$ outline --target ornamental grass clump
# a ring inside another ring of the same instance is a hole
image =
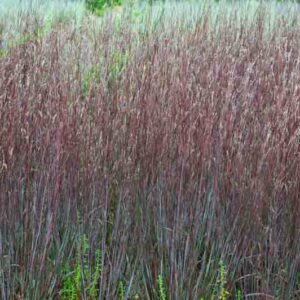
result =
[[[2,299],[50,299],[67,295],[76,299],[202,299],[211,299],[214,294],[227,299],[233,296],[286,299],[297,299],[300,286],[299,268],[300,154],[300,42],[299,15],[289,15],[269,20],[266,8],[262,5],[259,13],[249,16],[235,6],[228,14],[224,4],[218,4],[218,14],[208,5],[188,22],[183,13],[167,21],[164,14],[159,14],[160,22],[155,21],[150,8],[145,17],[147,32],[130,25],[130,18],[84,19],[80,28],[69,24],[55,27],[47,34],[14,46],[0,60],[0,295]]]

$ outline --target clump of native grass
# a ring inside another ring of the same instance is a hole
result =
[[[274,18],[270,28],[266,5],[249,17],[242,8],[221,5],[216,9],[209,5],[198,11],[189,22],[183,12],[171,19],[165,15],[174,6],[163,7],[157,12],[157,7],[140,8],[132,14],[125,11],[99,20],[87,16],[78,28],[68,23],[54,28],[47,34],[11,47],[0,60],[0,294],[3,299],[22,298],[39,299],[61,297],[112,299],[196,299],[258,297],[296,299],[300,284],[299,275],[300,109],[299,105],[300,87],[300,39],[299,16],[290,14]]]

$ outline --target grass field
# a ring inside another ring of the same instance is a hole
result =
[[[3,1],[0,10],[0,299],[106,299],[195,300],[300,299],[300,17],[298,5],[293,3],[242,1],[195,1],[154,3],[132,2],[107,10],[100,16],[93,15],[86,10],[83,2],[18,2]]]

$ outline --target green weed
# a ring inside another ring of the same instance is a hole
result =
[[[120,300],[124,300],[125,298],[125,289],[123,281],[120,281],[119,284],[119,298]]]
[[[96,251],[95,268],[92,278],[92,281],[90,286],[88,290],[88,293],[91,298],[95,298],[97,294],[97,285],[99,278],[101,274],[101,252],[99,249]]]
[[[242,292],[239,288],[239,290],[237,290],[236,295],[236,300],[242,300]]]
[[[164,284],[163,276],[160,274],[158,277],[158,281],[157,279],[158,284],[158,288],[159,296],[161,300],[165,300],[167,299],[166,290]]]
[[[222,300],[227,300],[230,294],[226,289],[225,285],[226,285],[227,282],[226,277],[227,272],[225,266],[224,262],[221,259],[219,266],[219,278],[218,282],[219,288],[219,299]]]
[[[86,235],[82,235],[77,247],[76,260],[75,267],[72,271],[68,264],[64,269],[64,277],[62,289],[61,294],[62,299],[71,300],[77,300],[81,299],[82,292],[82,288],[86,288],[88,297],[94,299],[97,295],[97,286],[99,278],[101,274],[101,251],[97,250],[95,254],[95,267],[91,277],[91,283],[89,284],[89,260],[88,262],[89,244]]]

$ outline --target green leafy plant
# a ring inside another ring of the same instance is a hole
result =
[[[166,290],[164,284],[163,276],[160,274],[158,277],[158,281],[157,279],[158,284],[158,288],[159,296],[161,300],[165,300],[167,299]]]
[[[225,287],[227,282],[226,277],[227,272],[226,269],[224,262],[221,259],[219,266],[219,278],[218,282],[219,286],[219,298],[220,300],[224,300],[228,299],[228,298],[230,294],[226,289],[226,287]]]
[[[86,234],[82,236],[78,244],[76,256],[76,261],[74,270],[72,271],[69,265],[65,267],[63,284],[61,292],[62,299],[71,300],[77,300],[81,299],[81,295],[82,285],[84,284],[88,286],[87,293],[88,296],[93,299],[97,296],[97,285],[99,278],[101,274],[101,251],[97,250],[95,254],[95,268],[93,273],[91,277],[91,283],[88,285],[89,279],[89,264],[88,259],[89,245]]]
[[[122,5],[122,0],[86,0],[86,6],[88,10],[97,15],[102,15],[107,8],[111,8]]]
[[[120,300],[124,300],[125,298],[125,289],[123,281],[120,281],[119,284],[119,298]]]
[[[88,294],[91,298],[95,298],[97,294],[97,285],[99,278],[101,274],[101,251],[98,249],[96,252],[95,265],[95,269],[92,277],[92,281],[90,286],[88,290]]]
[[[242,292],[239,288],[236,293],[236,300],[242,300]]]
[[[64,278],[63,286],[61,291],[61,295],[62,299],[76,300],[77,298],[76,293],[76,289],[74,284],[73,281],[72,273],[69,265],[67,265],[64,269],[64,274],[65,280]]]

